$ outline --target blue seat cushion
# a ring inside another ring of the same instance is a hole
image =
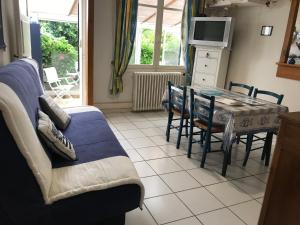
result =
[[[112,131],[109,126],[104,117],[102,113],[97,111],[91,111],[87,112],[83,112],[71,114],[71,121],[67,129],[63,131],[64,135],[71,141],[74,147],[78,160],[72,162],[64,160],[58,157],[52,159],[52,164],[53,168],[56,168],[80,164],[98,160],[110,157],[119,156],[124,156],[128,157]]]

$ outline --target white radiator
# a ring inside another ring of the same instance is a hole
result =
[[[182,73],[178,72],[135,72],[133,75],[133,111],[143,111],[162,110],[163,108],[161,103],[163,95],[167,87],[167,82],[170,81],[175,85],[179,85],[183,83],[183,77]]]

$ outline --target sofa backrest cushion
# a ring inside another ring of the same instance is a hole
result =
[[[15,143],[18,147],[17,154],[22,155],[10,164],[15,165],[23,164],[25,160],[30,170],[28,171],[19,171],[21,177],[23,173],[31,173],[35,178],[41,190],[45,202],[47,202],[48,195],[52,180],[52,165],[38,138],[36,133],[37,115],[39,107],[39,102],[38,98],[43,92],[38,74],[35,69],[30,63],[20,60],[7,66],[0,68],[0,110],[1,112],[7,127],[14,140]],[[5,154],[14,154],[9,151],[16,151],[13,147],[2,151],[2,157],[5,158]],[[28,182],[25,187],[19,184],[18,188],[21,190],[23,188],[32,188]],[[0,132],[9,132],[5,130],[0,130]],[[10,173],[9,169],[7,169],[7,173]],[[16,180],[16,184],[18,184],[18,180]],[[6,184],[4,180],[2,184]],[[6,147],[11,145],[5,145]],[[23,160],[22,162],[17,160]]]
[[[40,107],[38,97],[44,93],[41,83],[40,78],[36,70],[32,65],[27,62],[23,60],[18,60],[0,69],[0,82],[5,84],[9,86],[17,95],[25,108],[30,119],[34,128],[37,124],[37,112]]]

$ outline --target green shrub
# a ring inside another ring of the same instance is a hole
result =
[[[76,49],[78,49],[78,24],[76,23],[61,22],[49,21],[40,21],[42,33],[48,33],[57,38],[64,37],[65,37],[69,44],[70,44]]]
[[[41,43],[43,58],[42,56],[43,67],[45,68],[54,66],[57,70],[57,71],[60,76],[65,76],[69,70],[69,72],[75,71],[75,64],[78,60],[78,53],[76,49],[70,44],[68,42],[64,37],[57,38],[52,36],[52,35],[47,33],[43,33],[42,35],[41,33]]]

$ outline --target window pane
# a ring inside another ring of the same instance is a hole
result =
[[[161,43],[160,60],[160,65],[168,65],[177,66],[181,64],[181,44],[180,46],[181,40],[181,29],[182,11],[173,10],[169,10],[165,9],[164,11],[163,20],[163,27]]]
[[[157,0],[139,0],[138,3],[140,4],[153,5],[157,5]]]
[[[178,9],[182,10],[183,9],[185,0],[165,0],[164,3],[164,7],[167,8],[171,8]]]
[[[153,64],[154,51],[155,35],[155,30],[156,16],[157,10],[158,9],[149,7],[139,6],[138,11],[138,22],[137,26],[135,43],[134,48],[130,62],[130,64],[142,64],[149,65]]]

